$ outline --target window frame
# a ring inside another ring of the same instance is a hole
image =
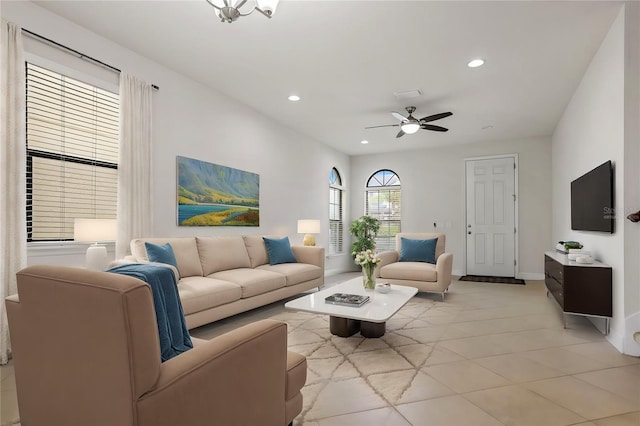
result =
[[[29,96],[30,82],[37,79],[28,79],[38,68],[60,76],[60,81],[70,80],[72,85],[77,82],[90,87],[97,96],[103,96],[103,92],[108,92],[109,96],[113,95],[109,107],[116,109],[116,119],[110,122],[117,126],[116,130],[119,134],[119,116],[120,112],[119,93],[100,84],[96,84],[91,77],[84,79],[73,73],[66,73],[55,66],[51,66],[45,61],[40,61],[37,56],[33,58],[26,54],[25,63],[25,71],[27,75],[25,83],[25,108],[26,112],[25,135],[26,165],[26,204],[27,242],[30,246],[34,244],[45,245],[75,242],[72,237],[64,237],[64,225],[60,226],[58,232],[62,238],[34,238],[34,228],[33,224],[34,214],[34,159],[41,159],[111,170],[116,170],[116,185],[115,192],[109,190],[108,194],[116,196],[112,208],[113,214],[98,214],[96,205],[97,187],[104,185],[105,181],[95,177],[97,169],[93,171],[95,181],[92,183],[94,195],[93,203],[95,211],[93,215],[82,215],[83,218],[117,218],[117,177],[118,163],[99,159],[57,152],[53,147],[51,151],[30,147],[30,130],[35,130],[34,145],[39,146],[43,143],[37,140],[43,136],[37,136],[37,124],[32,128],[29,123],[29,105],[33,102],[37,102],[38,97],[35,90],[33,101]],[[72,216],[61,214],[57,219],[61,224]],[[70,187],[70,183],[61,177],[61,190],[65,189],[65,183]],[[115,148],[119,151],[119,136],[115,136]],[[66,143],[65,136],[60,136],[54,140]],[[101,146],[113,147],[113,137],[109,143]],[[100,112],[96,110],[94,114],[96,121]],[[97,105],[100,101],[96,98],[92,101]],[[67,129],[67,127],[61,125],[61,129]],[[96,147],[90,146],[96,153]],[[96,142],[98,129],[96,126]],[[114,158],[118,158],[117,150]],[[80,88],[77,93],[82,93]],[[65,84],[65,90],[69,87]]]
[[[345,195],[343,182],[340,174],[336,167],[333,167],[330,172],[329,181],[329,241],[327,251],[328,255],[337,255],[344,254],[344,199]],[[339,219],[334,218],[332,206],[337,206],[337,212]],[[333,203],[335,195],[337,195],[338,203]],[[334,237],[334,232],[337,233]]]
[[[367,179],[364,196],[364,214],[375,218],[379,220],[381,226],[375,239],[376,245],[376,252],[389,251],[395,250],[396,246],[395,241],[395,236],[403,230],[401,224],[402,200],[401,181],[397,173],[389,169],[380,169],[375,172]],[[388,212],[380,212],[379,206],[375,210],[379,213],[372,213],[373,207],[370,203],[370,196],[379,196],[385,193],[390,206]],[[395,201],[396,209],[392,208]]]

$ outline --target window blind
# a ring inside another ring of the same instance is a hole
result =
[[[115,94],[27,62],[26,67],[26,121],[27,169],[27,225],[28,241],[56,241],[73,239],[73,224],[75,218],[116,218],[118,162],[119,116],[119,96]]]
[[[330,232],[329,251],[328,249],[329,254],[343,253],[343,236],[344,230],[343,219],[343,199],[342,190],[334,187],[330,187],[329,218]]]
[[[365,215],[377,218],[380,222],[380,227],[376,239],[376,251],[380,252],[384,251],[395,250],[395,235],[401,231],[401,192],[399,188],[397,189],[367,189],[365,196]]]

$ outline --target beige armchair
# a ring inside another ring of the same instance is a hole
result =
[[[264,320],[242,327],[209,341],[194,341],[194,348],[162,363],[151,291],[142,281],[123,275],[54,266],[33,266],[18,272],[18,294],[6,299],[15,371],[20,416],[22,425],[81,426],[269,425],[282,426],[290,423],[303,410],[300,390],[306,381],[306,358],[287,350],[287,328],[284,322]]]
[[[440,292],[444,301],[444,294],[451,282],[453,255],[445,252],[445,234],[439,233],[397,233],[396,238],[396,250],[377,254],[382,259],[375,271],[376,280],[393,284],[416,287],[420,292]],[[399,262],[402,238],[425,240],[438,238],[435,252],[436,264],[422,262]]]

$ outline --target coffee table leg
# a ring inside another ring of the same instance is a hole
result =
[[[385,334],[386,328],[386,322],[378,323],[371,322],[365,321],[361,321],[360,328],[360,332],[363,337],[370,338],[376,338],[381,337]]]
[[[356,333],[360,330],[361,321],[357,320],[349,319],[340,317],[330,316],[330,331],[331,333],[340,337],[349,337]]]

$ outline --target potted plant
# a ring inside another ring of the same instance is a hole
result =
[[[380,227],[380,222],[378,219],[365,215],[352,222],[349,228],[349,232],[355,239],[352,245],[351,250],[352,256],[355,257],[359,253],[368,250],[375,251],[375,238]]]

